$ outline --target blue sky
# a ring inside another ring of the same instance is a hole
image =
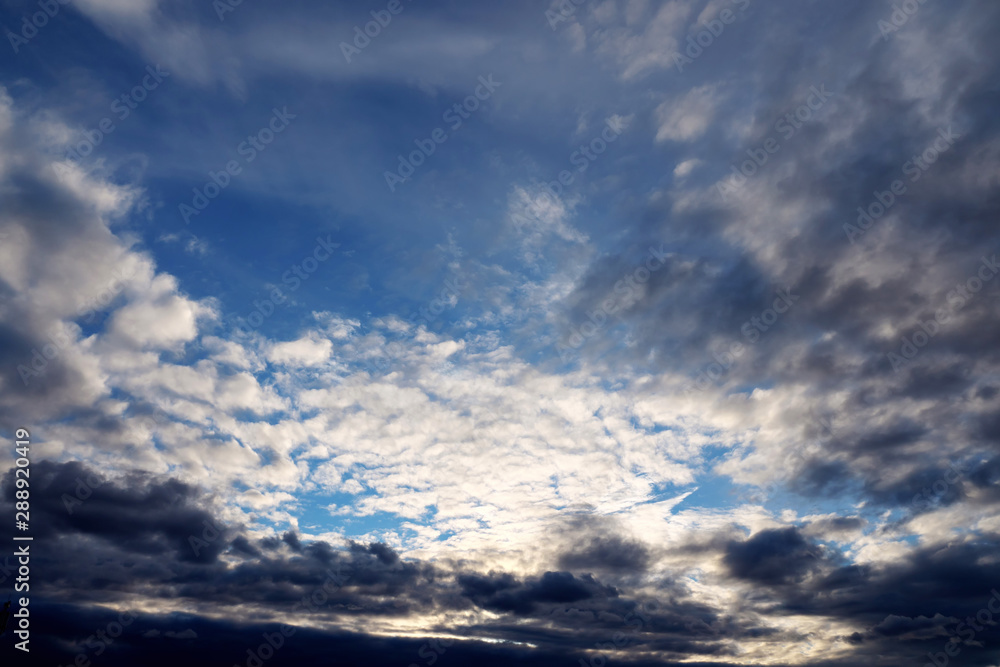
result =
[[[382,639],[385,664],[426,663],[409,641],[451,636],[492,641],[455,647],[454,661],[585,659],[648,600],[668,600],[618,659],[659,664],[901,664],[937,655],[996,583],[998,392],[997,321],[997,9],[989,3],[666,0],[283,2],[73,0],[68,4],[6,0],[0,7],[6,52],[0,58],[0,418],[4,433],[27,427],[38,444],[39,516],[83,559],[75,571],[41,547],[49,583],[39,585],[46,615],[94,618],[138,604],[143,632],[113,659],[209,649],[223,665],[241,618],[270,624],[280,609],[311,636],[279,659],[309,662],[313,643],[340,642],[359,660],[373,660]],[[334,561],[359,574],[322,613],[290,609]],[[87,470],[103,482],[78,515],[61,511],[64,487]],[[992,624],[961,644],[965,664],[996,665]],[[67,628],[39,640],[56,662],[81,648],[85,630]],[[206,517],[227,527],[207,552],[190,548]],[[256,600],[238,581],[264,580]]]

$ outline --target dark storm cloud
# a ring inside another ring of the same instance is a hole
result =
[[[495,611],[524,613],[530,613],[541,603],[572,603],[590,599],[596,596],[605,597],[616,597],[620,594],[614,588],[603,586],[590,575],[584,575],[579,578],[568,572],[545,572],[542,576],[521,582],[508,574],[495,575],[459,575],[458,580],[463,595],[475,601],[477,605]]]
[[[806,540],[796,528],[761,531],[745,541],[731,543],[726,550],[724,562],[734,577],[758,583],[774,585],[799,582],[809,573],[818,567],[822,558],[815,545]]]
[[[994,2],[972,1],[949,6],[924,4],[909,28],[915,33],[881,39],[876,24],[893,8],[877,3],[851,2],[826,7],[823,31],[805,27],[815,4],[774,3],[748,19],[762,39],[747,50],[729,75],[756,80],[760,95],[752,105],[723,79],[717,82],[721,101],[716,122],[690,149],[712,167],[630,216],[643,222],[625,231],[620,251],[597,259],[567,301],[567,321],[581,325],[625,270],[638,264],[642,249],[667,241],[674,268],[652,273],[640,300],[616,316],[616,331],[597,335],[580,350],[595,366],[612,374],[623,364],[678,372],[692,378],[719,357],[704,342],[715,336],[745,345],[745,352],[717,383],[724,391],[759,386],[800,386],[815,413],[829,413],[828,396],[847,395],[850,414],[840,414],[834,432],[822,439],[823,451],[784,470],[797,493],[829,497],[852,495],[884,506],[905,506],[947,472],[949,463],[984,460],[999,438],[997,394],[987,379],[1000,370],[1000,276],[985,282],[981,292],[960,299],[950,292],[976,275],[1000,249],[1000,189],[985,186],[1000,167],[1000,94],[993,83],[1000,75],[1000,49],[995,38],[1000,9]],[[743,192],[724,204],[713,185],[775,131],[774,122],[803,103],[803,92],[821,84],[834,94],[749,181]],[[882,218],[852,244],[844,230],[896,178],[908,187],[889,210],[899,223]],[[779,287],[789,287],[800,299],[753,343],[740,327],[768,307]],[[889,359],[944,307],[952,315],[897,372]],[[763,261],[750,250],[757,239],[743,231],[759,217],[778,219],[795,210],[793,223],[762,227],[771,260]],[[915,67],[931,56],[918,54],[929,29],[942,37],[927,48],[940,68],[920,76],[934,85],[932,95],[914,91]],[[911,180],[914,157],[945,135],[958,135],[916,182]],[[751,129],[735,144],[723,140],[722,119],[748,121]],[[953,504],[966,498],[966,479],[934,495],[937,505]],[[706,189],[707,201],[678,206],[692,186]],[[808,440],[808,425],[795,424],[787,435]],[[916,408],[914,401],[937,401],[933,407]],[[886,477],[882,471],[902,468],[904,472]],[[886,337],[887,322],[900,333]],[[629,346],[618,345],[627,331]]]
[[[204,500],[198,490],[177,480],[157,481],[147,474],[134,473],[123,479],[111,481],[95,471],[77,462],[69,462],[62,465],[43,460],[32,465],[32,511],[43,520],[32,524],[41,539],[65,534],[82,533],[114,544],[116,548],[139,554],[154,555],[169,552],[182,561],[209,563],[214,562],[226,542],[226,531],[197,550],[191,548],[190,537],[203,535],[215,522],[213,515],[198,504]],[[3,480],[4,498],[8,503],[14,502],[14,471],[10,470]]]
[[[841,531],[863,529],[864,521],[856,517],[836,517],[811,523],[803,529],[792,528],[764,530],[744,539],[706,545],[704,554],[718,553],[732,578],[750,584],[746,602],[770,615],[802,615],[836,619],[860,629],[841,640],[857,649],[852,659],[806,663],[812,665],[856,664],[895,665],[925,660],[927,652],[940,653],[952,636],[959,636],[964,665],[991,665],[1000,657],[1000,628],[1000,564],[993,555],[1000,546],[1000,535],[988,534],[963,542],[919,547],[906,559],[862,566],[853,565],[819,542]],[[690,616],[686,619],[687,636],[748,636],[754,629],[744,624],[727,628],[725,617],[709,616],[704,624],[690,623]],[[758,628],[762,636],[776,633],[772,627]],[[703,651],[711,642],[700,642]]]
[[[582,540],[560,556],[559,563],[561,567],[574,570],[607,570],[636,573],[645,571],[650,564],[651,556],[648,547],[641,542],[612,535],[605,536],[597,535]]]
[[[831,614],[852,620],[867,627],[864,633],[866,651],[878,652],[912,650],[924,657],[924,652],[941,653],[951,637],[959,638],[963,663],[978,665],[994,664],[1000,654],[996,648],[1000,635],[999,626],[992,619],[1000,616],[1000,598],[996,594],[1000,571],[994,559],[988,555],[1000,547],[998,536],[990,535],[974,543],[949,545],[939,548],[920,549],[907,563],[895,563],[879,569],[863,568],[843,577],[839,571],[810,591],[804,591],[785,602],[789,608],[808,613]]]
[[[656,551],[652,546],[628,534],[623,524],[614,517],[602,516],[589,513],[573,513],[561,521],[555,536],[557,543],[566,545],[557,557],[556,564],[564,570],[612,574],[619,577],[640,576],[656,562]]]
[[[852,489],[854,480],[853,474],[848,464],[841,461],[828,461],[815,458],[807,460],[791,481],[791,488],[806,495],[830,497],[835,497],[845,493]]]
[[[927,433],[929,429],[922,427],[907,420],[902,423],[896,425],[889,429],[867,434],[861,437],[856,446],[860,449],[867,450],[899,447],[911,444],[918,441],[920,437]]]
[[[53,345],[53,341],[40,323],[32,328],[30,319],[26,317],[18,325],[0,324],[0,377],[6,386],[14,388],[25,400],[37,403],[73,403],[74,392],[83,384],[85,379],[80,372],[66,364],[51,360],[45,354],[45,347]],[[20,418],[19,405],[15,401],[0,405],[0,418],[7,427],[14,428]],[[19,367],[28,369],[22,372]]]
[[[93,664],[108,667],[132,667],[138,664],[154,667],[244,665],[255,656],[264,656],[263,664],[275,667],[328,664],[334,655],[337,664],[389,667],[411,664],[441,664],[501,667],[516,664],[526,667],[545,667],[558,664],[576,664],[592,655],[561,647],[554,649],[491,643],[474,639],[398,639],[295,627],[292,636],[283,637],[281,623],[257,624],[207,619],[185,614],[159,615],[137,613],[121,634],[107,644],[95,635],[118,621],[120,615],[103,609],[44,602],[34,608],[35,631],[31,656],[39,664],[71,664],[80,653]],[[671,666],[681,664],[673,661],[639,659],[628,663],[637,667]],[[727,663],[712,661],[685,661],[685,665],[696,667],[720,667]],[[6,641],[0,650],[5,658],[14,659],[13,648]],[[614,656],[616,652],[605,650],[606,656]],[[682,650],[682,642],[673,645]]]
[[[388,545],[351,543],[339,550],[324,542],[303,543],[297,533],[287,532],[279,539],[252,540],[240,526],[226,526],[211,508],[211,500],[195,488],[175,479],[136,473],[112,480],[77,462],[61,464],[43,460],[32,464],[32,509],[40,568],[46,572],[38,585],[49,592],[105,598],[132,588],[139,579],[149,592],[171,591],[173,595],[230,604],[263,602],[287,608],[320,587],[333,576],[347,577],[351,585],[331,592],[328,607],[353,608],[361,613],[400,614],[418,609],[433,597],[435,579],[440,576],[432,565],[402,560]],[[546,577],[527,583],[518,593],[527,601],[557,601],[574,594],[574,578]],[[14,501],[13,469],[4,476],[3,501],[8,510]],[[581,584],[604,591],[597,582],[590,578]],[[230,561],[228,566],[219,559],[224,553]]]
[[[389,566],[393,565],[399,562],[399,558],[398,554],[386,545],[379,543],[374,543],[367,545],[356,544],[352,543],[351,547],[351,551],[357,553],[365,553],[373,555],[383,564]]]
[[[869,522],[863,518],[855,516],[834,516],[811,521],[800,528],[802,535],[812,539],[830,542],[849,542],[857,539],[868,526]]]
[[[861,528],[866,524],[865,520],[858,517],[836,517],[815,522],[810,525],[817,527],[823,532],[830,531],[841,531],[856,530]]]
[[[996,456],[984,462],[973,470],[969,475],[969,480],[973,484],[980,495],[984,495],[993,501],[1000,500],[1000,456]]]
[[[324,583],[332,572],[349,571],[354,588],[366,592],[357,598],[342,592],[338,602],[346,606],[360,601],[366,609],[388,614],[416,603],[411,598],[372,607],[376,597],[395,595],[433,578],[431,567],[400,562],[397,555],[385,545],[353,545],[347,551],[335,550],[323,542],[303,544],[297,534],[289,532],[280,540],[261,540],[255,545],[240,526],[226,526],[212,506],[211,499],[199,490],[176,479],[155,477],[147,473],[133,473],[112,480],[77,462],[61,464],[43,460],[32,463],[32,524],[38,538],[38,558],[45,573],[40,586],[61,590],[63,595],[105,598],[129,589],[138,577],[150,592],[169,591],[173,594],[234,604],[244,601],[262,601],[289,606]],[[3,498],[8,508],[14,500],[13,469],[4,477]],[[225,553],[234,561],[230,568],[218,558]]]
[[[885,664],[898,664],[942,651],[951,636],[959,636],[964,664],[990,665],[1000,654],[995,647],[1000,636],[1000,608],[1000,565],[992,555],[1000,546],[1000,535],[988,534],[963,542],[917,548],[906,560],[861,566],[847,564],[795,529],[763,530],[744,541],[732,542],[725,549],[723,560],[733,577],[755,584],[752,598],[773,613],[835,618],[864,629],[842,640],[859,647],[854,660]],[[840,526],[847,529],[860,527],[856,518]]]
[[[646,245],[660,246],[660,241],[639,244],[640,251],[624,256],[602,258],[595,263],[572,297],[564,326],[566,343],[573,346],[572,333],[589,322],[593,323],[602,303],[615,297],[613,316],[598,335],[586,339],[580,349],[588,356],[597,357],[615,347],[619,337],[608,332],[621,321],[649,348],[677,363],[688,363],[690,372],[706,362],[700,357],[704,350],[704,339],[699,335],[657,335],[667,331],[732,331],[738,334],[741,326],[773,298],[774,288],[759,270],[743,259],[720,248],[713,248],[709,251],[719,255],[706,257],[693,254],[687,249],[667,245],[667,251],[675,254],[664,267],[650,274],[650,279],[640,288],[630,289],[626,277],[643,265]],[[669,321],[669,329],[662,328]]]
[[[464,628],[476,635],[574,652],[623,635],[629,640],[614,650],[646,648],[684,655],[731,655],[730,639],[760,635],[765,629],[746,624],[694,599],[682,583],[665,579],[655,586],[656,599],[640,599],[584,570],[543,571],[530,576],[499,572],[480,573],[464,568],[406,560],[386,544],[350,542],[339,548],[322,541],[306,541],[291,531],[278,538],[252,539],[241,526],[226,526],[212,507],[212,499],[179,480],[137,472],[109,480],[77,462],[61,464],[43,460],[33,463],[32,525],[37,527],[32,559],[32,594],[52,605],[79,604],[126,606],[133,597],[171,600],[198,612],[232,614],[243,608],[261,606],[298,624],[308,617],[325,620],[407,616],[482,609],[502,615],[498,620]],[[634,541],[593,539],[581,553],[587,564],[614,570],[629,562],[644,562],[646,549]],[[69,625],[53,650],[63,650],[100,627],[82,622]],[[200,638],[213,637],[198,629],[208,621],[193,616],[183,621],[159,619],[155,627],[178,633],[190,626]],[[224,624],[212,632],[239,638],[238,644],[256,636],[241,628]],[[4,476],[2,510],[12,509],[12,471]],[[364,638],[353,637],[342,640],[364,651],[373,650]],[[123,645],[109,652],[109,659],[127,660],[118,652],[143,649]],[[477,655],[481,644],[454,650],[454,655]],[[454,633],[454,627],[426,627],[427,632]],[[82,618],[101,613],[91,606]],[[139,622],[130,637],[150,624]]]
[[[302,546],[297,536],[294,532],[286,532],[282,537],[282,541],[286,544],[294,551],[298,553],[302,551]]]

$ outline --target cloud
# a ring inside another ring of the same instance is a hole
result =
[[[678,40],[690,19],[694,3],[683,0],[671,0],[656,6],[653,16],[648,16],[648,3],[628,1],[625,14],[627,26],[608,26],[597,33],[597,52],[614,60],[620,69],[622,78],[627,81],[640,78],[651,70],[670,68],[674,66],[673,54],[677,51]]]
[[[724,561],[732,574],[742,579],[765,584],[796,583],[807,573],[817,565],[820,558],[816,551],[794,527],[785,529],[761,531],[744,542],[734,542],[727,548]]]
[[[105,147],[107,158],[76,166],[60,158],[80,128],[106,112],[106,76],[70,95],[29,82],[52,78],[29,62],[0,107],[0,424],[30,427],[45,457],[33,459],[32,508],[38,515],[39,656],[65,663],[113,610],[141,606],[136,627],[103,657],[109,665],[175,659],[196,644],[205,663],[232,664],[282,619],[302,632],[281,659],[309,665],[336,646],[347,661],[409,663],[430,638],[462,636],[441,662],[573,662],[627,632],[619,657],[635,664],[897,664],[939,652],[959,623],[985,607],[996,579],[998,442],[996,282],[979,277],[998,249],[995,5],[924,5],[903,31],[881,40],[882,4],[840,7],[818,22],[809,2],[757,6],[702,59],[677,77],[671,56],[683,38],[727,3],[629,1],[581,6],[561,39],[545,39],[544,13],[524,2],[452,12],[434,3],[405,14],[349,68],[335,36],[366,19],[343,7],[312,6],[308,15],[245,3],[223,23],[206,7],[89,1],[59,18],[92,37],[89,20],[119,45],[177,72],[177,93],[137,113]],[[201,267],[201,241],[189,238],[189,254],[144,245],[146,238],[174,239],[160,205],[179,183],[217,170],[263,103],[276,80],[282,94],[325,110],[245,174],[205,220],[213,263]],[[341,225],[355,265],[309,278],[287,312],[250,336],[236,337],[218,317],[222,305],[278,278],[254,273],[298,248],[293,235],[260,236],[277,211],[305,227]],[[508,94],[438,150],[406,200],[374,196],[365,179],[428,128],[487,66],[512,77]],[[635,116],[627,134],[572,189],[552,187],[586,120],[622,112]],[[403,319],[455,275],[468,284],[433,323]],[[961,654],[968,664],[996,664],[995,627],[985,623]],[[845,233],[897,179],[908,189],[860,235]],[[950,127],[959,138],[912,182],[914,160]],[[351,583],[328,590],[321,610],[298,609],[340,567]],[[626,291],[654,251],[663,265]],[[808,106],[814,87],[833,92],[819,110]],[[612,314],[597,309],[624,289],[629,295]],[[795,295],[778,318],[778,294]],[[193,113],[206,132],[187,135]],[[888,356],[914,350],[897,369]],[[364,276],[363,300],[348,285]],[[569,358],[558,346],[580,338]]]
[[[683,178],[687,176],[703,162],[697,159],[690,159],[682,162],[677,165],[674,170],[674,175],[679,178]]]
[[[703,135],[712,124],[717,106],[720,102],[718,94],[715,89],[709,86],[704,86],[693,89],[678,100],[669,100],[664,102],[656,109],[657,121],[659,125],[656,135],[656,142],[670,141],[687,142],[697,139]]]
[[[477,605],[499,612],[530,613],[541,603],[574,603],[589,599],[598,594],[613,597],[617,596],[617,591],[601,587],[590,574],[579,579],[569,572],[546,572],[540,577],[531,579],[523,583],[508,575],[491,576],[462,575],[457,578],[462,590],[463,595],[476,601]]]
[[[301,338],[297,340],[281,343],[276,343],[271,346],[267,356],[272,363],[288,365],[313,366],[321,364],[330,358],[333,347],[332,342],[328,339],[323,339],[315,338]]]
[[[170,276],[160,275],[155,278],[144,298],[131,303],[115,312],[109,324],[109,334],[138,347],[165,349],[175,348],[193,340],[198,334],[197,321],[199,317],[211,316],[212,312],[208,307],[197,304],[177,295],[177,281]]]

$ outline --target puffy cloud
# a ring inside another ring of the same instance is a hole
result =
[[[332,342],[328,339],[323,339],[316,337],[305,337],[294,341],[272,344],[267,354],[268,360],[275,364],[305,366],[317,366],[329,359],[333,348]]]

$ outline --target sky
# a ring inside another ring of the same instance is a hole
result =
[[[0,517],[0,602],[12,598],[3,664],[250,666],[353,664],[406,667],[623,665],[1000,666],[1000,440],[1000,5],[989,0],[534,0],[474,1],[0,0]],[[19,553],[30,547],[29,579],[18,583]]]

